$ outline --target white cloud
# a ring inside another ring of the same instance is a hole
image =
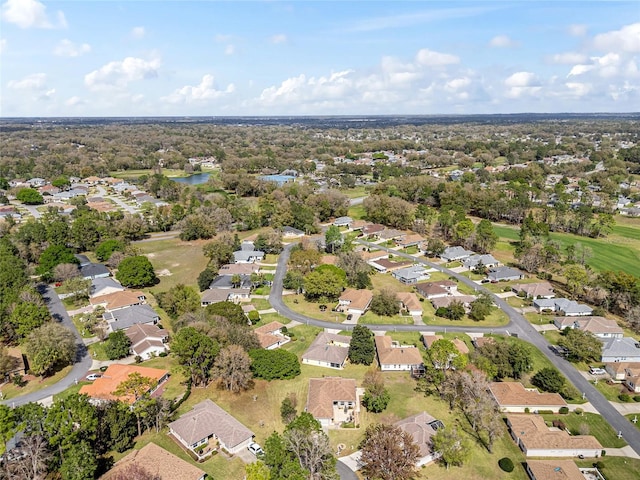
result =
[[[569,35],[577,37],[581,37],[586,35],[587,33],[588,28],[586,25],[580,24],[571,24],[567,29]]]
[[[531,72],[521,71],[513,74],[506,79],[505,79],[504,83],[508,88],[506,96],[510,98],[520,98],[524,96],[532,96],[538,94],[541,89],[540,83],[535,74]]]
[[[73,96],[66,100],[65,103],[66,106],[72,107],[85,104],[85,103],[81,98],[77,96]]]
[[[604,51],[619,51],[631,53],[640,53],[640,23],[637,23],[625,26],[618,30],[596,35],[593,41],[595,47]]]
[[[0,39],[0,54],[4,53],[7,49],[7,44],[8,46],[6,39]]]
[[[47,14],[45,5],[37,0],[7,0],[2,6],[2,19],[7,22],[14,24],[24,29],[31,28],[66,28],[67,24],[63,11],[56,12],[57,22],[52,23]]]
[[[499,35],[492,38],[489,43],[490,46],[496,48],[507,48],[514,47],[519,44],[506,35]]]
[[[471,79],[467,77],[461,78],[456,78],[446,83],[444,89],[451,91],[456,91],[460,89],[468,87],[471,83]]]
[[[62,39],[58,44],[53,51],[54,55],[66,57],[77,57],[82,55],[91,51],[91,47],[88,43],[79,44],[75,44],[67,39]]]
[[[47,77],[45,73],[38,73],[29,75],[21,80],[12,80],[7,83],[8,87],[13,89],[22,90],[31,90],[35,91],[42,90],[46,89],[46,83]]]
[[[273,35],[270,39],[271,43],[276,44],[282,44],[287,42],[288,40],[287,36],[284,34],[275,34],[277,35]]]
[[[132,29],[130,34],[132,38],[137,39],[143,39],[146,34],[146,32],[145,27],[141,26],[137,26]]]
[[[581,97],[587,95],[591,91],[592,87],[589,83],[572,82],[568,82],[564,84],[569,90],[571,94],[577,97]]]
[[[554,55],[548,58],[550,63],[559,64],[571,64],[582,63],[587,60],[587,56],[581,53],[575,52],[562,52]]]
[[[203,76],[201,83],[196,86],[192,86],[188,85],[178,89],[166,97],[162,97],[162,100],[172,104],[183,103],[189,104],[193,103],[211,101],[233,93],[236,87],[231,83],[223,90],[216,89],[214,77],[209,74]]]
[[[225,55],[232,55],[236,52],[235,47],[233,44],[226,45],[224,52]]]
[[[456,64],[460,61],[458,57],[454,55],[432,51],[428,49],[420,49],[416,55],[416,61],[419,65],[427,67],[445,66],[446,65]]]
[[[160,59],[153,59],[148,61],[140,58],[128,57],[121,61],[113,61],[85,75],[84,81],[86,86],[94,90],[108,88],[123,88],[131,82],[145,79],[156,78],[158,75],[158,70],[161,64]]]

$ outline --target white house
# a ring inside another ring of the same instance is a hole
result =
[[[396,270],[391,275],[402,283],[407,284],[414,284],[419,282],[430,278],[430,275],[425,268],[421,265],[413,265],[413,266]]]
[[[338,426],[345,422],[359,424],[360,400],[360,395],[354,379],[350,379],[338,377],[325,377],[323,378],[313,378],[309,379],[309,386],[307,402],[305,411],[311,414],[324,427]]]
[[[458,246],[454,246],[452,247],[447,247],[444,251],[440,256],[440,258],[448,262],[462,260],[475,253],[473,251],[467,250],[462,247]]]
[[[595,336],[602,339],[615,338],[622,338],[624,335],[623,329],[619,326],[615,320],[597,316],[585,316],[583,317],[558,317],[554,318],[554,324],[558,329],[563,330],[566,328],[578,329],[583,331],[592,333]]]
[[[629,337],[625,337],[621,338],[611,338],[604,341],[601,360],[603,363],[614,362],[640,362],[640,342],[633,338]]]
[[[387,336],[381,336],[375,335],[374,340],[377,354],[378,362],[382,371],[412,371],[417,370],[423,367],[423,358],[418,348],[412,345],[403,345],[398,342],[393,341],[391,337]]]
[[[346,288],[339,298],[339,302],[337,308],[338,311],[344,312],[351,314],[363,315],[370,306],[373,296],[372,290],[362,289]]]
[[[324,332],[320,332],[304,354],[302,356],[302,363],[329,368],[340,369],[344,368],[348,355],[351,337],[347,336]]]
[[[478,254],[474,254],[462,260],[462,265],[470,270],[474,269],[481,265],[488,268],[491,268],[499,266],[499,261],[495,259],[492,255],[488,254],[484,254],[480,255]]]

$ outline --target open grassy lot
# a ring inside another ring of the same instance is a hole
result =
[[[349,206],[348,212],[347,212],[350,217],[357,220],[360,219],[364,219],[366,215],[366,212],[362,204],[358,204],[360,205],[354,205],[350,207]]]
[[[207,241],[203,240],[184,242],[177,238],[163,240],[135,242],[135,247],[139,249],[142,254],[147,256],[151,262],[159,279],[159,283],[152,288],[153,291],[165,291],[174,286],[180,284],[190,285],[197,288],[197,278],[200,272],[206,267],[208,260],[202,253],[202,247]]]
[[[554,420],[561,420],[566,426],[569,431],[574,435],[580,434],[581,427],[586,425],[588,429],[589,435],[593,435],[605,448],[620,448],[628,444],[622,439],[618,439],[616,433],[603,417],[597,414],[589,413],[584,413],[580,415],[574,413],[570,413],[566,415],[542,415],[546,422],[550,423]]]
[[[606,480],[640,480],[640,460],[626,457],[612,457],[606,456],[598,459],[598,461],[603,463],[605,466],[601,471]],[[594,461],[585,459],[586,460],[577,460],[576,463],[579,467],[592,467]]]
[[[43,379],[39,376],[29,380],[30,377],[23,378],[30,381],[23,387],[18,387],[11,382],[5,384],[0,387],[4,400],[10,399],[22,395],[34,392],[40,390],[56,383],[66,376],[71,370],[73,366],[67,366],[51,376]]]
[[[406,285],[400,282],[396,279],[390,274],[377,273],[371,276],[372,283],[374,291],[379,291],[383,289],[388,289],[397,292],[409,292],[413,291],[413,287],[410,285]]]
[[[332,311],[332,310],[337,304],[337,302],[326,303],[326,310],[323,312],[319,309],[320,303],[308,302],[302,294],[300,294],[283,296],[284,303],[292,310],[303,314],[307,316],[321,320],[340,323],[346,320],[346,314]]]
[[[115,178],[120,178],[135,179],[141,176],[146,175],[153,175],[154,173],[152,169],[132,169],[134,170],[118,171],[114,171],[110,172],[110,175]],[[170,178],[186,177],[190,175],[185,173],[183,169],[174,169],[162,168],[162,174]]]
[[[363,324],[381,325],[381,324],[404,325],[413,325],[414,321],[412,317],[404,315],[404,316],[399,315],[389,316],[382,316],[378,315],[371,311],[367,311],[365,314],[358,319],[358,323]]]

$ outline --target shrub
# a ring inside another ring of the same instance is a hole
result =
[[[630,395],[626,393],[623,393],[619,395],[618,398],[621,402],[627,403],[632,401],[632,399]]]
[[[640,395],[637,395],[633,397],[633,400],[636,402],[640,402]]]
[[[566,428],[566,427],[565,423],[560,420],[557,420],[557,419],[552,422],[553,427],[560,428],[558,429],[565,430]]]
[[[525,413],[530,413],[530,411],[529,407],[525,407],[524,412]]]
[[[569,408],[566,406],[564,406],[560,408],[559,411],[560,414],[568,414],[569,412]]]
[[[514,469],[514,465],[512,460],[508,457],[504,457],[500,459],[498,463],[501,469],[504,471],[508,473],[513,471]]]
[[[159,357],[165,357],[169,354],[165,351],[159,353]]]
[[[604,462],[598,461],[593,464],[594,467],[601,471],[604,469],[606,464]]]
[[[555,413],[551,410],[538,410],[538,412],[537,413],[541,415],[547,414],[551,414]]]
[[[578,415],[582,415],[584,411],[582,408],[576,408],[574,411],[574,413]]]

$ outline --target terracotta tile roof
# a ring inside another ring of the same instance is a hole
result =
[[[106,304],[105,308],[107,311],[143,303],[146,296],[142,291],[138,291],[124,290],[126,291],[115,292],[110,294],[93,297],[90,300],[91,305],[95,305]]]
[[[379,362],[382,365],[420,365],[424,362],[422,356],[418,348],[411,346],[395,346],[392,342],[392,338],[388,336],[380,336],[376,335],[374,338]]]
[[[115,477],[118,473],[125,471],[130,465],[138,465],[161,480],[199,480],[205,475],[204,471],[182,459],[153,443],[149,443],[140,450],[134,450],[116,463],[100,480],[110,480]]]
[[[133,365],[111,364],[100,378],[96,379],[92,384],[82,386],[79,392],[81,394],[86,394],[93,398],[104,400],[118,400],[130,403],[134,403],[134,398],[130,397],[116,397],[111,393],[124,381],[133,373],[138,373],[144,377],[148,377],[158,381],[169,374],[169,371],[165,370]]]
[[[571,460],[528,460],[527,464],[529,471],[533,474],[534,480],[585,480],[585,477],[575,463]]]
[[[343,365],[347,358],[351,337],[324,332],[320,332],[314,340],[302,357],[305,360],[317,361],[336,364]]]
[[[490,382],[489,388],[499,406],[518,406],[539,407],[543,408],[546,406],[566,406],[567,404],[559,394],[555,393],[540,392],[534,389],[529,391],[520,382]]]
[[[449,293],[446,289],[439,285],[434,282],[426,282],[424,283],[418,283],[415,287],[417,291],[427,298],[433,295],[446,295]]]
[[[169,424],[170,429],[184,440],[187,444],[192,445],[203,439],[214,435],[228,448],[232,448],[252,437],[255,434],[246,427],[231,415],[208,398],[193,407],[191,411],[184,414],[177,420]]]
[[[348,307],[349,308],[360,310],[366,310],[371,302],[373,297],[373,293],[371,290],[347,288],[342,294],[339,298],[339,302],[349,302]]]
[[[511,414],[506,417],[512,431],[520,440],[527,450],[556,450],[579,449],[586,449],[601,450],[602,446],[593,435],[571,435],[563,430],[551,430],[546,424],[544,418],[538,415],[528,414]]]
[[[415,293],[409,292],[399,292],[396,294],[399,301],[404,305],[407,310],[411,311],[415,311],[419,310],[422,311],[422,305],[419,299]]]
[[[326,377],[324,378],[313,378],[309,379],[309,387],[306,411],[312,414],[314,418],[321,419],[329,419],[333,418],[333,402],[344,401],[355,402],[357,398],[356,387],[356,380],[337,377]]]
[[[404,245],[417,244],[423,241],[424,241],[424,239],[421,235],[417,234],[408,234],[410,235],[406,235],[403,239],[397,241],[396,243],[399,245]]]

